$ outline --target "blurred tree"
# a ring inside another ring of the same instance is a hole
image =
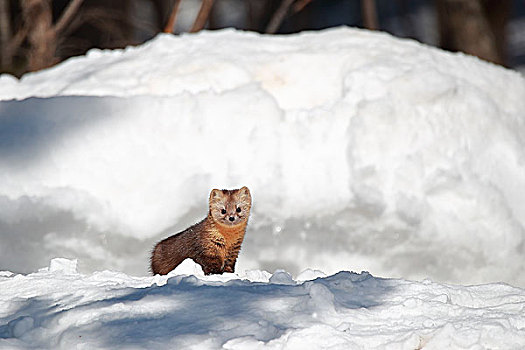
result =
[[[49,67],[68,57],[85,53],[89,49],[94,47],[107,48],[116,48],[139,43],[133,41],[133,29],[144,25],[130,16],[130,8],[131,2],[127,0],[114,0],[110,2],[103,0],[92,0],[85,2],[81,0],[22,0],[16,1],[0,0],[0,28],[2,32],[0,36],[0,62],[2,71],[9,71],[16,75]],[[159,31],[156,27],[151,31],[153,35]]]
[[[510,0],[437,0],[436,5],[440,36],[440,44],[442,48],[453,51],[461,51],[498,64],[504,64],[506,56],[504,50],[506,42],[505,28],[510,10]]]
[[[409,36],[431,44],[437,44],[437,35],[439,31],[441,47],[449,50],[466,52],[497,63],[506,63],[506,29],[512,1],[517,5],[520,0],[325,0],[321,1],[307,0],[91,0],[0,0],[0,72],[10,72],[19,76],[26,72],[50,66],[68,57],[83,54],[91,48],[119,48],[144,42],[162,31],[171,32],[177,27],[194,32],[204,28],[213,29],[229,27],[271,33],[293,33],[305,30],[316,30],[341,25],[359,26],[371,29],[382,29],[399,36]]]
[[[192,33],[198,32],[204,28],[207,22],[211,12],[213,6],[214,0],[202,0],[201,6],[198,14],[190,31]]]
[[[10,66],[12,63],[12,55],[7,48],[10,42],[12,34],[11,32],[11,28],[10,7],[9,0],[0,0],[0,45],[3,49],[0,50],[0,66]]]
[[[267,26],[265,32],[269,34],[275,34],[281,25],[288,12],[290,7],[293,3],[296,0],[282,0],[281,4],[280,5],[275,12]]]
[[[363,19],[363,23],[364,27],[371,30],[375,30],[379,29],[379,25],[378,20],[376,7],[375,0],[361,0],[362,15]]]
[[[178,11],[180,6],[181,0],[176,0],[172,7],[172,8],[169,19],[164,27],[163,32],[168,33],[173,33],[174,27],[176,22]]]
[[[268,25],[281,3],[281,0],[269,0],[265,1],[255,0],[248,0],[248,25],[247,29],[263,33],[266,29]]]
[[[22,15],[29,45],[28,66],[29,71],[33,71],[52,66],[59,61],[55,55],[59,37],[64,33],[83,1],[84,0],[74,0],[70,2],[56,23],[53,23],[53,19],[51,1],[47,0],[22,0],[20,4],[22,8]]]

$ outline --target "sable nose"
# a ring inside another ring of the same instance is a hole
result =
[[[229,221],[233,221],[232,222],[236,219],[232,216],[230,216],[229,219]]]

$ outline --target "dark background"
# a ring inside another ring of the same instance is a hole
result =
[[[7,72],[19,77],[25,73],[49,67],[72,56],[82,55],[91,48],[120,48],[130,45],[138,45],[163,31],[172,32],[176,34],[199,31],[203,28],[212,30],[229,27],[266,33],[286,34],[345,25],[385,31],[396,36],[410,38],[452,51],[462,51],[510,68],[525,71],[525,1],[521,0],[111,0],[0,0],[0,72]],[[169,26],[170,16],[176,12],[176,22]]]

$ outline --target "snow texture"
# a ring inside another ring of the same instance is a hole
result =
[[[428,280],[413,282],[404,280],[376,278],[368,273],[341,272],[328,277],[308,269],[294,280],[285,271],[277,271],[273,274],[257,270],[244,273],[204,276],[199,266],[188,260],[167,276],[132,277],[123,273],[106,271],[83,275],[75,271],[76,261],[54,258],[49,267],[28,275],[0,274],[0,348],[19,349],[34,348],[57,349],[303,349],[519,349],[525,348],[525,290],[502,284],[491,284],[467,287],[434,283]]]
[[[78,270],[83,273],[110,269],[138,275],[147,275],[149,251],[155,242],[202,219],[207,214],[207,199],[210,189],[248,186],[255,198],[248,230],[236,271],[284,269],[294,276],[308,268],[332,274],[342,270],[369,271],[375,275],[464,284],[502,282],[524,287],[525,240],[525,80],[521,75],[465,55],[448,53],[414,42],[363,30],[341,28],[286,36],[267,36],[230,30],[178,36],[160,35],[144,45],[120,50],[91,50],[86,56],[74,58],[45,71],[28,74],[19,81],[5,74],[0,78],[0,268],[29,274],[56,257],[78,259]],[[282,335],[299,341],[304,333],[268,333],[228,343],[230,347],[275,338],[276,345]],[[287,293],[311,293],[310,286],[283,287]],[[150,288],[147,293],[169,295],[172,287]],[[19,328],[40,327],[37,319],[21,321]],[[350,281],[361,277],[343,274],[331,279]],[[335,293],[321,281],[317,293]],[[455,326],[442,328],[445,335],[455,333]],[[386,287],[389,280],[370,279]],[[337,299],[330,307],[341,307]],[[244,282],[234,282],[241,290]]]

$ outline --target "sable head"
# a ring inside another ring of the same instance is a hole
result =
[[[249,189],[246,186],[239,189],[229,190],[223,190],[213,189],[210,194],[209,205],[211,215],[215,222],[227,226],[232,226],[247,222],[251,207],[251,197]]]

